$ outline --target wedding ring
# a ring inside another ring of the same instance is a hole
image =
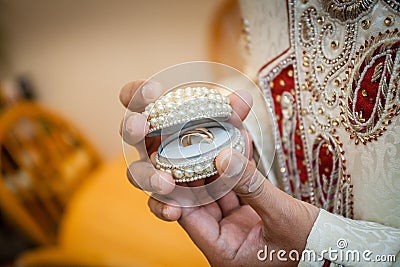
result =
[[[162,96],[155,102],[148,105],[142,114],[147,118],[149,128],[147,136],[164,136],[169,135],[161,144],[155,157],[156,165],[156,169],[170,173],[177,183],[185,182],[189,182],[210,177],[218,173],[215,164],[215,158],[222,149],[230,147],[235,149],[242,153],[244,152],[244,139],[239,130],[228,123],[224,123],[232,114],[232,109],[229,98],[214,88],[200,87],[181,87],[174,89]],[[202,142],[212,143],[215,146],[202,146],[201,149],[192,149],[191,145],[203,143]],[[217,134],[225,131],[229,138],[223,139],[225,135]],[[210,132],[209,128],[216,129]],[[182,147],[189,147],[183,150]],[[223,141],[221,144],[221,137]]]
[[[194,137],[198,137],[202,140],[201,141],[205,140],[206,142],[210,143],[214,140],[214,136],[213,135],[208,129],[201,127],[191,130],[185,132],[179,136],[182,146],[184,146],[184,147],[192,145],[192,136]]]
[[[176,182],[191,182],[199,179],[203,179],[217,174],[217,170],[215,166],[215,159],[220,151],[226,148],[233,148],[237,150],[241,153],[243,153],[245,148],[244,143],[244,138],[238,129],[231,126],[224,125],[225,127],[230,128],[230,137],[228,142],[221,144],[218,149],[214,149],[210,152],[205,154],[200,154],[196,157],[192,159],[182,156],[182,158],[175,158],[172,160],[164,155],[164,157],[159,147],[159,150],[155,157],[156,165],[156,169],[169,173],[172,175]],[[202,139],[208,140],[210,139],[209,135],[200,130]],[[194,129],[198,130],[199,128]]]

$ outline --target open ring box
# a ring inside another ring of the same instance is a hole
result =
[[[217,85],[207,85],[207,87],[201,86],[178,86],[159,98],[156,102],[148,105],[143,113],[147,118],[149,125],[149,129],[148,136],[162,136],[163,139],[156,155],[156,168],[171,174],[176,182],[189,182],[210,177],[216,174],[215,159],[219,152],[226,148],[234,148],[244,154],[244,139],[239,129],[236,128],[226,121],[232,116],[232,107],[231,109],[229,98],[221,94]]]

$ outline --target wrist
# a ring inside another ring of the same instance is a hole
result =
[[[307,239],[316,220],[320,210],[315,206],[292,197],[275,187],[279,192],[275,194],[275,198],[276,202],[272,205],[270,207],[267,212],[267,220],[264,222],[266,230],[266,239],[272,241],[280,248],[290,250],[296,250],[301,254],[306,247]]]

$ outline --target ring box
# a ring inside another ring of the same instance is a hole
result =
[[[149,104],[143,113],[147,118],[149,126],[148,136],[162,136],[163,139],[156,155],[156,168],[171,174],[176,182],[189,182],[210,177],[216,174],[215,159],[219,152],[226,148],[233,148],[243,153],[245,149],[244,139],[239,129],[235,127],[227,121],[232,115],[232,110],[228,96],[222,95],[220,91],[216,90],[217,86],[213,86],[183,86],[177,87],[171,90],[166,94],[162,96],[154,103]]]

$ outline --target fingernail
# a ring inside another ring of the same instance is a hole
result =
[[[138,125],[141,115],[137,114],[132,114],[127,118],[125,127],[128,132],[132,134],[133,133],[135,133],[135,125]]]
[[[153,189],[158,192],[161,192],[162,190],[161,184],[161,180],[162,178],[156,173],[154,174],[150,177],[150,184]]]
[[[133,114],[131,114],[127,119],[125,123],[125,127],[128,132],[133,135],[136,134],[141,134],[140,128],[138,128],[138,125],[146,125],[146,119],[143,115],[135,113]],[[145,129],[142,130],[145,131]]]
[[[229,150],[232,152],[226,151],[220,156],[222,156],[221,161],[221,166],[223,171],[223,175],[227,177],[233,177],[239,175],[243,170],[245,166],[245,165],[242,159],[238,154],[236,151]]]
[[[135,123],[137,120],[137,118],[134,118],[138,115],[136,114],[132,114],[134,115],[130,115],[127,119],[125,123],[125,127],[128,132],[132,134],[133,132],[134,134],[134,127]]]
[[[142,86],[141,92],[142,92],[143,99],[148,101],[151,102],[157,100],[162,94],[162,88],[160,83],[154,82],[150,81],[152,82],[148,82]]]

